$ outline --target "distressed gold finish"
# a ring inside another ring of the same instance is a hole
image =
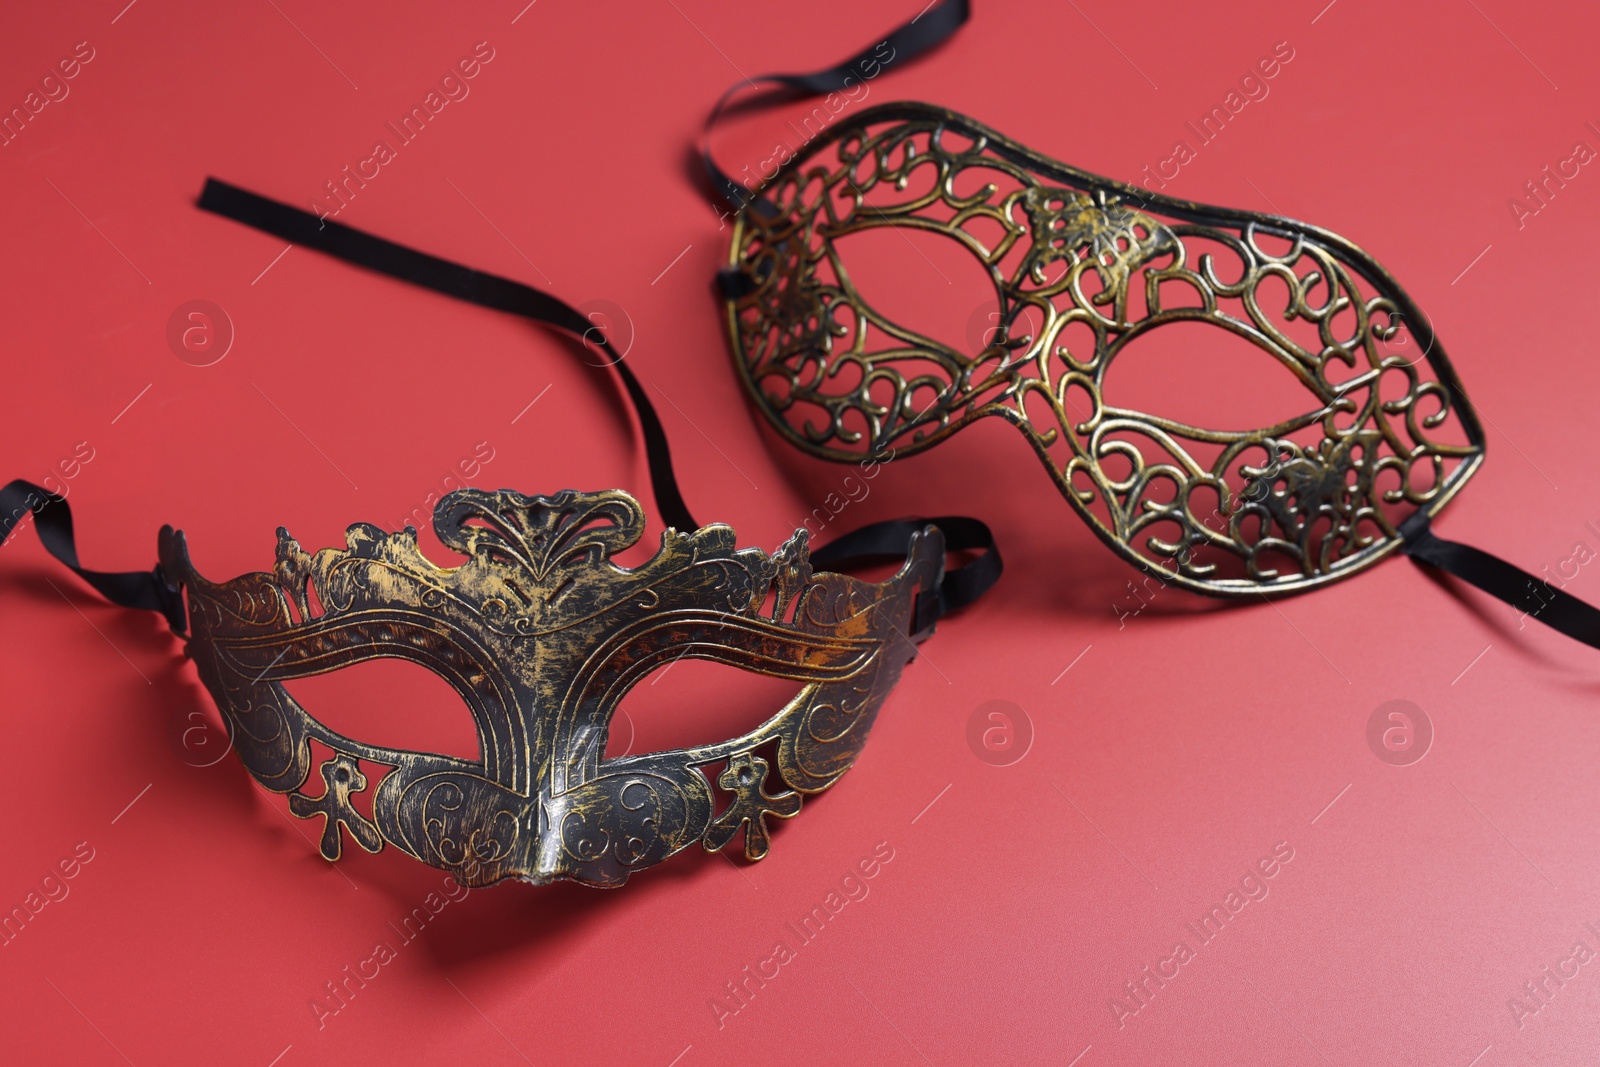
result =
[[[1211,595],[1240,596],[1310,589],[1355,573],[1400,547],[1397,525],[1418,508],[1436,513],[1483,460],[1483,433],[1429,324],[1395,280],[1366,253],[1333,233],[1287,219],[1181,201],[1094,176],[1030,151],[978,123],[937,107],[907,103],[874,108],[838,122],[781,169],[737,220],[724,276],[727,320],[736,364],[755,405],[788,440],[813,455],[839,461],[923,451],[984,416],[1003,418],[1021,430],[1072,505],[1119,554],[1167,581]],[[1210,429],[1112,403],[1106,393],[1107,370],[1149,332],[1184,321],[1215,325],[1220,343],[1249,343],[1288,369],[1308,392],[1306,406],[1269,426],[1239,431]],[[960,351],[883,314],[853,283],[837,243],[843,236],[885,227],[918,229],[954,240],[978,259],[994,289],[996,328],[980,351]]]
[[[850,767],[914,647],[904,633],[919,594],[934,594],[944,574],[944,538],[934,526],[915,535],[900,573],[879,584],[811,570],[805,530],[799,531],[775,554],[736,546],[734,530],[718,524],[687,534],[669,528],[653,558],[630,570],[611,561],[644,533],[644,514],[633,498],[619,491],[528,496],[509,491],[459,490],[440,500],[433,517],[439,538],[468,561],[443,569],[419,553],[414,529],[389,534],[368,523],[349,527],[346,547],[308,553],[280,528],[276,568],[215,585],[194,573],[181,532],[162,531],[162,566],[186,586],[192,622],[190,652],[248,770],[267,788],[289,795],[294,815],[325,820],[321,851],[330,860],[341,855],[341,825],[360,847],[376,852],[385,842],[476,887],[512,877],[539,884],[563,878],[608,887],[698,841],[715,852],[744,829],[746,857],[759,860],[769,850],[768,818],[791,818],[807,795],[826,789]],[[312,717],[285,689],[284,682],[390,656],[426,666],[456,689],[474,719],[480,750],[476,760],[374,746],[342,735]],[[726,742],[685,750],[603,758],[611,717],[626,693],[652,671],[687,655],[797,682],[798,694],[759,728]],[[317,765],[312,741],[332,753]],[[351,798],[370,796],[370,818]]]

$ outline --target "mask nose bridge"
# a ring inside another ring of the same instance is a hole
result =
[[[517,710],[525,725],[528,794],[542,811],[546,801],[585,783],[593,777],[586,769],[598,763],[603,753],[603,738],[624,694],[619,693],[613,698],[603,690],[599,705],[586,697],[586,682],[594,677],[592,669],[600,649],[616,631],[602,626],[592,631],[601,638],[596,642],[572,642],[569,628],[530,637],[533,644],[517,653],[517,659],[525,665],[519,681],[519,697],[526,704]]]
[[[556,702],[544,756],[536,768],[536,791],[547,796],[559,796],[596,778],[604,755],[602,739],[608,735],[611,722],[627,693],[662,664],[686,655],[683,645],[664,643],[648,651],[617,674],[615,656],[633,648],[641,637],[636,625],[602,631],[602,639],[593,647],[575,649],[570,666],[559,671],[570,683],[559,696],[552,693],[550,699]],[[596,692],[593,682],[603,679],[608,683]]]

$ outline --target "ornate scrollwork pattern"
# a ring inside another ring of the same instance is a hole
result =
[[[891,104],[839,121],[782,168],[761,192],[765,209],[744,211],[735,225],[727,270],[744,275],[725,306],[735,361],[753,401],[782,434],[811,454],[842,461],[924,450],[984,416],[1002,417],[1021,429],[1068,499],[1106,542],[1134,563],[1195,591],[1227,596],[1303,590],[1353,573],[1398,547],[1397,524],[1418,507],[1437,511],[1482,461],[1482,432],[1428,323],[1395,281],[1371,257],[1338,236],[1295,221],[1179,201],[1096,177],[1031,152],[976,122],[925,104]],[[1111,402],[1105,377],[1121,355],[1154,330],[1183,321],[1218,326],[1218,343],[1250,343],[1291,372],[1307,392],[1306,404],[1270,425],[1236,432],[1206,428]],[[977,259],[994,290],[996,326],[979,351],[961,351],[885,315],[853,282],[838,242],[849,235],[886,227],[914,229],[952,239]]]
[[[344,548],[307,552],[280,528],[276,569],[215,585],[194,573],[181,533],[163,532],[162,565],[186,586],[192,622],[191,655],[229,726],[235,750],[259,782],[289,797],[296,816],[324,815],[323,855],[339,857],[341,824],[367,850],[388,843],[477,887],[512,877],[540,884],[562,878],[608,887],[696,842],[725,844],[707,772],[718,764],[768,770],[750,751],[770,743],[778,754],[775,770],[793,792],[739,794],[739,805],[755,804],[745,852],[756,860],[768,850],[763,817],[793,815],[801,793],[825,789],[854,762],[880,705],[912,652],[902,636],[916,594],[935,589],[943,573],[943,540],[932,526],[916,537],[901,572],[879,584],[812,570],[804,530],[773,554],[737,547],[732,529],[716,524],[688,534],[668,529],[655,556],[631,569],[611,558],[640,541],[646,521],[638,503],[621,491],[528,497],[511,491],[460,490],[441,499],[433,517],[441,541],[467,558],[459,567],[441,568],[420,554],[414,529],[389,534],[367,523],[349,527]],[[425,666],[454,687],[473,718],[480,745],[476,760],[369,745],[328,728],[297,703],[283,683],[381,657],[401,658]],[[628,691],[652,671],[687,655],[795,681],[798,694],[756,730],[719,745],[604,759],[610,719]],[[374,792],[370,820],[349,799],[368,788],[362,763],[386,769]],[[316,744],[334,753],[321,764],[322,793],[306,793]]]

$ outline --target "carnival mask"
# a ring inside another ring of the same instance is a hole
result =
[[[1483,433],[1427,320],[1381,266],[1347,240],[1300,222],[1179,201],[1088,174],[1030,151],[971,119],[928,105],[901,103],[868,109],[832,125],[760,190],[761,207],[738,214],[725,273],[726,319],[736,367],[755,407],[793,446],[837,462],[923,452],[984,417],[1004,419],[1018,429],[1071,505],[1120,556],[1169,582],[1202,593],[1233,597],[1311,589],[1359,572],[1402,546],[1401,526],[1412,513],[1435,515],[1483,460]],[[1215,328],[1183,334],[1195,346],[1247,345],[1291,373],[1304,389],[1304,403],[1264,426],[1227,431],[1116,403],[1115,366],[1155,333],[1187,322]],[[983,347],[964,352],[882,312],[852,277],[843,237],[889,227],[921,230],[953,241],[975,258],[993,287],[997,310]]]
[[[280,528],[275,569],[214,585],[193,571],[182,533],[162,532],[162,570],[186,589],[192,630],[188,651],[228,725],[235,751],[258,782],[289,797],[295,815],[325,817],[321,851],[331,861],[341,856],[340,824],[357,844],[374,853],[386,843],[475,887],[511,877],[538,884],[564,878],[607,888],[699,841],[708,852],[723,849],[743,829],[745,857],[757,861],[769,850],[768,820],[795,816],[804,796],[825,790],[853,764],[884,699],[914,652],[916,598],[936,597],[944,567],[943,535],[931,525],[913,537],[900,572],[878,584],[813,570],[804,530],[773,554],[736,547],[734,530],[716,524],[688,534],[668,528],[654,557],[632,570],[611,560],[641,538],[646,518],[633,497],[618,491],[537,496],[463,489],[441,499],[433,519],[440,541],[467,558],[461,566],[442,569],[419,553],[414,529],[389,534],[367,523],[349,528],[346,548],[307,552]],[[308,714],[283,684],[385,656],[417,663],[447,681],[470,710],[480,746],[476,761],[376,746],[339,734]],[[627,692],[652,671],[683,657],[711,660],[801,685],[798,695],[755,730],[719,745],[604,759],[610,719]],[[352,802],[369,791],[371,818]],[[316,761],[312,741],[330,753]]]
[[[941,616],[979,597],[1000,575],[1001,561],[984,524],[960,517],[876,522],[813,552],[803,528],[774,553],[737,547],[731,527],[695,524],[682,500],[659,419],[634,374],[617,358],[609,360],[642,426],[658,506],[669,524],[654,557],[631,569],[612,559],[641,540],[646,520],[638,502],[622,491],[527,496],[511,491],[456,490],[437,503],[432,520],[440,541],[467,561],[442,568],[420,554],[414,528],[391,533],[366,523],[349,527],[345,548],[307,552],[280,527],[275,569],[216,584],[194,572],[182,533],[163,528],[154,572],[101,573],[80,566],[66,500],[24,481],[0,488],[0,543],[30,511],[45,548],[113,603],[162,612],[176,633],[192,630],[186,647],[227,726],[232,748],[259,783],[288,797],[291,813],[322,818],[321,854],[339,859],[345,835],[372,853],[388,844],[475,887],[513,878],[540,885],[562,879],[609,888],[697,842],[714,853],[743,836],[743,855],[754,862],[769,852],[771,820],[794,817],[806,796],[827,789],[851,766],[902,669]],[[283,684],[384,657],[417,663],[448,683],[472,714],[479,757],[467,759],[375,745],[339,733],[306,712]],[[653,670],[686,656],[796,683],[798,694],[756,729],[720,744],[606,759],[610,722],[624,696]],[[565,330],[610,354],[610,341],[577,311],[538,290],[437,259],[213,181],[200,205],[388,275]],[[815,568],[886,560],[898,560],[899,572],[877,584]],[[946,551],[975,550],[977,558],[947,571]]]
[[[1600,649],[1600,611],[1486,551],[1435,536],[1430,523],[1484,461],[1483,430],[1429,322],[1385,268],[1342,236],[1290,219],[1178,200],[1059,163],[953,111],[909,101],[850,112],[859,83],[927,53],[956,33],[970,17],[968,0],[939,0],[859,54],[823,71],[748,77],[721,95],[707,118],[699,149],[709,189],[735,219],[728,259],[718,278],[734,362],[752,404],[786,441],[814,457],[843,462],[915,454],[990,416],[1017,427],[1070,505],[1115,552],[1159,581],[1213,596],[1241,598],[1307,591],[1356,574],[1396,551],[1458,577],[1576,640]],[[1118,361],[1182,324],[1193,324],[1186,359],[1223,345],[1248,346],[1299,382],[1302,400],[1254,427],[1223,429],[1120,401],[1107,381]],[[887,228],[949,240],[971,257],[994,294],[990,328],[966,350],[943,343],[917,322],[891,316],[852,277],[842,238]],[[730,176],[714,159],[709,133],[750,86],[770,90],[737,103],[753,109],[796,97],[828,95],[804,122],[801,148],[773,153],[779,164],[752,187]]]

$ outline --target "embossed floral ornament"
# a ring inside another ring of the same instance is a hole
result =
[[[162,566],[186,585],[192,619],[191,655],[229,726],[235,749],[251,773],[268,788],[287,794],[297,816],[325,815],[322,852],[337,857],[342,824],[364,849],[388,843],[477,887],[511,877],[539,884],[561,879],[612,887],[693,843],[718,850],[747,822],[746,856],[767,852],[764,817],[794,815],[802,794],[825,790],[852,765],[887,694],[915,649],[904,638],[917,595],[936,595],[944,567],[944,537],[931,525],[913,535],[903,569],[882,584],[812,570],[804,530],[773,554],[737,546],[731,528],[717,524],[689,533],[666,529],[656,555],[631,569],[612,558],[639,541],[646,521],[634,498],[617,491],[527,496],[511,491],[459,490],[438,502],[433,519],[440,541],[467,558],[459,567],[442,568],[420,554],[414,529],[389,534],[367,523],[348,528],[345,548],[308,552],[280,529],[276,569],[217,584],[195,574],[181,534],[163,531]],[[432,670],[459,694],[476,728],[480,753],[475,760],[371,745],[336,732],[300,707],[283,683],[383,657],[405,659]],[[798,693],[759,728],[729,741],[683,750],[604,758],[610,719],[626,693],[654,670],[688,655],[795,682]],[[705,769],[727,763],[721,784],[736,792],[735,805],[713,825],[713,790]],[[357,760],[381,769],[369,820],[349,803],[367,784]],[[320,767],[324,790],[308,795],[313,740],[334,753]],[[749,754],[765,744],[776,753],[774,766]],[[770,770],[783,787],[762,791]]]
[[[1028,222],[1026,274],[1033,285],[1044,286],[1049,283],[1048,267],[1059,260],[1070,264],[1086,260],[1099,269],[1105,283],[1100,303],[1112,298],[1132,268],[1168,239],[1164,230],[1153,220],[1123,205],[1118,197],[1101,188],[1089,194],[1052,186],[1025,186],[1017,199]]]

